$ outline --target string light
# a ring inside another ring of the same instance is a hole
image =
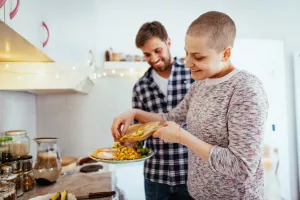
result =
[[[98,78],[102,77],[101,76],[100,72],[98,75]]]
[[[122,73],[119,75],[122,77],[125,75]]]
[[[66,73],[70,73],[70,69],[61,70],[57,71],[46,71],[30,72],[21,72],[12,70],[14,68],[12,67],[11,67],[7,64],[2,71],[0,69],[0,73],[9,73],[18,74],[22,74],[27,75],[25,74],[32,75],[30,74],[41,75],[48,75],[53,74]],[[80,67],[82,68],[78,68],[77,70],[86,70],[86,67]],[[71,70],[76,70],[76,68],[74,65]],[[11,70],[8,70],[8,68],[11,69]]]
[[[112,70],[112,73],[115,74],[117,72],[114,70]]]
[[[106,73],[104,71],[103,76],[106,76]]]
[[[57,80],[59,78],[59,74],[57,73],[55,77],[56,77]]]

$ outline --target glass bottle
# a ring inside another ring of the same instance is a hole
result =
[[[58,138],[36,138],[34,139],[37,143],[37,159],[35,163],[33,171],[35,180],[36,180],[37,184],[42,185],[50,185],[56,182],[60,175],[61,171],[61,157],[59,149],[57,143]]]

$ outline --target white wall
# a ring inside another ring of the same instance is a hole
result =
[[[131,92],[136,79],[126,78],[105,78],[98,81],[89,95],[76,94],[70,95],[52,95],[38,96],[37,101],[37,128],[39,136],[52,136],[59,137],[59,143],[61,151],[63,155],[82,156],[87,156],[89,151],[93,148],[97,148],[101,146],[111,146],[113,143],[110,130],[111,123],[114,117],[126,110],[131,108]]]
[[[14,92],[0,91],[0,130],[1,136],[5,131],[14,130],[27,130],[27,133],[31,140],[30,154],[35,158],[36,156],[36,145],[33,140],[36,136],[36,99],[35,95],[19,92]]]
[[[297,181],[298,177],[296,167],[296,143],[293,83],[292,52],[300,49],[300,41],[298,37],[300,33],[300,28],[299,24],[300,14],[297,10],[300,6],[300,2],[295,0],[279,1],[269,0],[261,1],[257,0],[247,1],[232,0],[228,1],[195,1],[136,1],[132,0],[122,1],[110,0],[112,1],[96,0],[95,5],[95,24],[94,28],[97,36],[96,42],[97,46],[97,63],[101,68],[104,57],[104,51],[111,46],[117,52],[141,54],[135,46],[134,40],[138,29],[145,21],[160,20],[166,27],[173,42],[172,56],[184,56],[184,37],[186,28],[194,19],[204,12],[211,10],[219,10],[227,13],[235,20],[237,27],[237,37],[242,38],[267,38],[283,40],[285,45],[286,77],[287,82],[286,93],[288,105],[288,117],[290,160],[294,161],[291,165],[290,176],[292,180],[290,184],[293,192],[292,196],[286,199],[297,199]],[[97,146],[110,145],[112,141],[110,134],[110,125],[113,117],[130,106],[130,93],[123,91],[127,89],[131,91],[132,82],[126,84],[117,78],[114,85],[108,85],[103,81],[98,82],[91,96],[73,95],[43,96],[37,98],[37,130],[39,136],[60,136],[60,142],[63,154],[84,155],[89,148]],[[116,106],[110,110],[105,103],[107,99]],[[115,94],[119,95],[118,99],[114,98]],[[250,54],[248,59],[253,59]]]

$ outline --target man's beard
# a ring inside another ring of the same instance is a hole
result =
[[[171,58],[170,51],[167,59],[165,58],[164,57],[163,61],[166,61],[164,66],[160,67],[161,68],[155,69],[159,72],[161,72],[169,70],[171,67]]]

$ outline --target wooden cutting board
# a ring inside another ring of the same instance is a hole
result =
[[[161,125],[159,121],[155,122],[150,122],[141,124],[137,124],[131,125],[128,129],[127,133],[116,141],[117,142],[134,142],[146,140],[148,138],[154,133],[162,127],[164,126],[162,125]]]
[[[71,193],[76,196],[81,196],[86,195],[89,193],[101,192],[105,192],[115,190],[113,179],[114,175],[110,172],[94,173],[90,173],[88,174],[79,172],[74,174],[60,177],[55,184],[48,186],[35,186],[34,189],[28,192],[24,193],[18,200],[27,200],[34,197],[52,193],[61,192],[66,189]],[[96,198],[102,200],[112,200],[114,197],[109,197],[105,198]]]

